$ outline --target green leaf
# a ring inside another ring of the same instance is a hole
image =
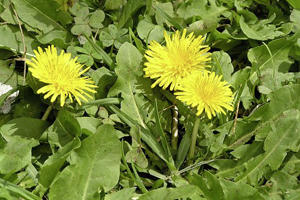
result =
[[[131,200],[134,195],[134,193],[136,189],[134,188],[127,188],[120,190],[116,192],[114,192],[105,196],[105,200],[121,200],[119,199],[126,200]]]
[[[119,49],[122,44],[127,41],[128,41],[128,37],[127,33],[129,31],[126,29],[118,29],[116,25],[110,24],[109,26],[101,31],[99,38],[100,40],[103,44],[103,46],[108,47],[114,45],[115,47]]]
[[[109,106],[111,110],[119,116],[122,121],[123,121],[131,127],[140,129],[142,133],[141,136],[142,139],[152,150],[154,152],[163,160],[167,162],[168,162],[168,160],[163,149],[159,143],[157,141],[149,129],[145,128],[136,121],[129,116],[125,113],[115,106]]]
[[[214,67],[212,70],[216,72],[218,74],[223,75],[224,80],[228,81],[226,82],[231,82],[231,75],[233,72],[234,71],[233,66],[231,63],[231,59],[229,55],[225,52],[223,51],[219,51],[217,52],[213,52],[212,55],[212,62]]]
[[[159,114],[157,100],[155,100],[155,112],[156,126],[156,130],[158,131],[162,141],[161,144],[162,142],[162,146],[164,150],[164,151],[168,158],[168,162],[174,164],[174,161],[171,153],[169,144],[167,140],[166,136],[161,124],[160,118],[161,116]]]
[[[182,185],[182,186],[175,188],[162,188],[154,190],[151,191],[139,197],[139,200],[171,200],[185,198],[191,197],[193,195],[198,193],[197,189],[195,186],[191,185]]]
[[[13,113],[14,118],[27,117],[36,118],[40,118],[42,113],[45,112],[46,108],[45,104],[42,103],[38,95],[35,95],[33,91],[30,87],[20,87],[19,90],[18,103],[14,104],[14,108]]]
[[[299,29],[300,31],[300,10],[296,10],[294,9],[291,14],[290,19],[294,24],[294,25],[298,31]]]
[[[126,157],[125,157],[127,162],[129,163],[133,163],[137,165],[139,167],[145,169],[148,167],[148,161],[145,155],[140,147],[133,147],[131,150],[126,153]]]
[[[260,46],[250,49],[248,52],[248,58],[252,65],[252,70],[251,74],[250,79],[253,82],[257,81],[256,75],[262,83],[260,84],[265,86],[273,91],[276,89],[278,89],[281,84],[282,80],[279,76],[278,72],[280,68],[278,67],[282,64],[286,63],[290,63],[288,55],[294,44],[294,42],[290,39],[283,38],[281,39],[274,40],[265,45]]]
[[[173,17],[169,15],[166,11],[161,8],[161,7],[165,7],[166,6],[161,6],[160,4],[158,5],[153,5],[153,6],[156,10],[157,15],[156,18],[159,24],[159,22],[160,16],[166,20],[175,27],[177,28],[175,29],[182,30],[183,28],[179,23],[178,24],[176,20],[172,18]]]
[[[0,131],[2,135],[2,136],[6,137],[7,136],[21,136],[26,138],[30,138],[34,139],[39,140],[39,139],[44,131],[45,131],[49,124],[48,122],[38,119],[22,117],[23,118],[17,118],[10,121],[0,127]],[[30,125],[30,126],[27,125],[31,124]]]
[[[101,123],[101,121],[99,119],[91,117],[78,117],[76,118],[80,125],[82,133],[87,135],[91,135],[95,133],[98,127]]]
[[[169,22],[168,20],[170,20],[175,17],[174,16],[173,6],[171,2],[161,3],[157,2],[155,7],[160,9],[156,11],[155,17],[157,24],[163,26],[163,24]],[[177,23],[174,19],[172,22],[177,24]],[[161,9],[164,12],[162,15],[161,11]],[[170,18],[165,18],[167,17],[164,14],[165,14]]]
[[[82,34],[89,36],[91,35],[92,31],[90,27],[86,24],[75,24],[72,28],[71,30],[72,34],[77,35],[84,35]]]
[[[290,5],[292,6],[296,9],[300,10],[300,2],[296,0],[287,0]]]
[[[156,25],[152,23],[150,18],[146,18],[144,19],[139,21],[137,28],[137,32],[140,38],[144,40],[145,42],[149,43],[153,40],[157,41],[158,42],[162,42],[164,39],[163,31],[165,30],[162,26]]]
[[[94,28],[101,28],[103,27],[102,22],[103,22],[105,17],[105,13],[101,10],[96,10],[96,11],[92,13],[90,18],[89,21],[89,25]]]
[[[136,11],[145,5],[145,1],[143,0],[128,0],[124,7],[118,24],[118,28],[122,28],[132,16]]]
[[[9,112],[11,109],[9,108],[11,108],[10,104],[13,102],[9,101],[8,105],[6,105],[6,103],[9,99],[11,95],[13,95],[16,91],[17,93],[17,88],[13,88],[11,89],[0,96],[0,107],[1,113],[5,113],[5,114]],[[7,85],[6,86],[1,84],[2,88],[6,87],[10,87]],[[4,106],[8,106],[6,107],[8,108],[3,108]],[[7,89],[1,89],[5,91]]]
[[[288,85],[281,88],[273,92],[269,95],[270,97],[270,103],[260,107],[248,118],[249,120],[266,122],[267,121],[281,114],[285,111],[291,109],[296,109],[300,110],[300,102],[296,100],[299,98],[300,89],[300,85],[299,84],[295,84],[293,85]]]
[[[38,143],[36,140],[32,139],[26,139],[22,138],[19,136],[6,136],[5,138],[7,142],[5,145],[0,148],[0,173],[3,174],[13,173],[18,171],[25,167],[29,164],[31,163],[31,148],[38,145]]]
[[[30,26],[38,29],[45,33],[46,33],[54,29],[65,31],[64,25],[71,23],[72,19],[68,13],[63,11],[59,9],[59,4],[54,0],[48,0],[43,2],[36,0],[12,0],[12,1],[21,20]]]
[[[201,1],[195,0],[193,0],[189,2],[191,3],[185,3],[180,6],[177,12],[178,12],[179,16],[183,17],[184,19],[188,19],[194,17],[200,17],[201,19],[191,24],[188,28],[189,31],[194,31],[198,34],[204,34],[210,31],[213,31],[218,26],[218,22],[221,20],[220,15],[224,13],[225,12],[227,8],[223,6],[217,4],[215,0],[205,0]]]
[[[276,38],[280,36],[287,35],[292,29],[292,24],[284,24],[286,25],[280,27],[276,27],[276,25],[270,23],[275,19],[275,15],[274,15],[270,17],[270,19],[261,20],[257,22],[252,24],[246,24],[245,19],[242,15],[239,22],[242,30],[248,38],[254,39],[257,40],[262,40],[262,41]],[[283,27],[285,26],[290,26],[288,27]],[[286,28],[288,29],[283,29]]]
[[[120,9],[125,2],[124,0],[106,0],[104,5],[106,10],[113,10]]]
[[[48,157],[48,158],[43,164],[39,172],[39,183],[43,185],[46,189],[50,186],[54,179],[58,174],[60,169],[64,164],[66,160],[74,149],[78,149],[80,147],[81,143],[79,139],[75,138],[74,140],[67,144],[56,152],[56,153],[51,156]]]
[[[201,189],[204,194],[205,197],[209,200],[224,199],[224,193],[220,183],[218,179],[213,175],[207,171],[205,171],[203,177],[199,175],[195,174],[191,176],[190,181],[193,184],[197,186]]]
[[[178,12],[178,14],[186,19],[188,19],[194,17],[199,16],[206,21],[209,20],[214,21],[214,23],[217,23],[219,19],[218,18],[226,9],[225,7],[217,5],[215,0],[205,0],[201,1],[195,0],[193,0],[189,2],[191,3],[186,3],[181,5],[177,12]]]
[[[95,134],[83,140],[80,148],[73,153],[71,159],[75,159],[73,164],[65,168],[50,188],[49,197],[50,200],[62,199],[67,200],[92,200],[96,198],[100,187],[108,191],[116,185],[119,179],[121,152],[121,144],[118,139],[116,134],[117,134],[113,127],[109,125],[104,125],[99,128]]]
[[[250,185],[242,183],[237,183],[230,181],[222,179],[221,180],[220,182],[224,192],[225,198],[223,199],[230,200],[235,200],[239,199],[244,200],[265,200],[265,198],[260,194],[258,190],[253,187],[250,186]]]
[[[94,50],[100,55],[101,55],[101,56],[106,64],[111,67],[113,67],[114,64],[113,61],[109,55],[97,44],[92,41],[88,36],[89,35],[84,34],[86,35],[84,35],[85,37],[88,41]]]
[[[281,171],[278,171],[274,173],[270,179],[270,184],[272,187],[268,188],[267,187],[269,195],[270,193],[275,200],[276,196],[277,198],[281,196],[280,194],[284,194],[285,198],[289,195],[290,191],[291,190],[295,190],[300,187],[299,186],[298,181],[296,176],[293,176],[285,172]]]
[[[24,53],[23,50],[22,38],[19,30],[17,27],[9,25],[1,25],[0,28],[0,37],[6,39],[0,41],[0,48],[10,50],[16,53]],[[37,44],[28,34],[24,29],[24,37],[25,43],[27,50],[28,53],[26,54],[29,56],[33,56],[33,48],[38,45]]]
[[[47,33],[41,35],[37,37],[38,41],[43,44],[50,44],[48,43],[55,45],[57,47],[63,48],[67,47],[67,36],[68,36],[67,32],[59,30],[54,30]]]
[[[27,200],[41,200],[41,198],[22,188],[22,187],[15,184],[9,182],[3,179],[0,179],[0,186],[1,190],[5,189],[6,189],[14,194],[15,194],[20,197],[25,198]],[[10,200],[16,200],[21,198],[17,198],[15,199],[7,199]],[[0,193],[4,194],[2,193],[4,192],[0,191]]]
[[[254,68],[255,71],[258,70],[262,71],[269,68],[278,68],[280,64],[285,62],[289,62],[288,55],[290,50],[293,45],[293,41],[284,38],[280,39],[274,40],[267,44],[268,47],[271,52],[271,56],[268,51],[268,50],[265,45],[263,45],[250,49],[248,53],[248,58]]]
[[[60,110],[58,114],[54,123],[46,130],[44,134],[48,136],[48,140],[51,145],[56,145],[59,147],[61,147],[73,140],[74,137],[82,135],[81,134],[81,129],[79,124],[75,117],[69,112],[64,110]]]
[[[180,140],[180,144],[176,155],[176,160],[175,165],[176,163],[176,167],[178,170],[184,161],[188,153],[190,146],[191,142],[191,138],[190,134],[184,134],[184,135],[181,141]]]
[[[131,117],[133,119],[138,122],[141,126],[145,128],[145,118],[147,114],[142,108],[145,103],[144,97],[140,94],[136,94],[137,86],[137,77],[140,77],[142,74],[141,61],[142,63],[142,56],[140,52],[133,45],[129,43],[124,43],[121,47],[117,55],[117,63],[116,74],[118,75],[118,79],[114,85],[110,90],[108,95],[113,96],[117,95],[121,93],[124,100],[121,103],[121,110]]]
[[[266,139],[264,143],[264,149],[265,153],[259,155],[251,160],[245,164],[246,171],[239,176],[236,180],[239,181],[246,181],[254,185],[256,185],[265,172],[265,167],[269,166],[273,170],[277,170],[280,166],[283,160],[286,156],[289,151],[299,151],[300,137],[297,133],[300,127],[299,125],[300,111],[298,110],[289,110],[284,112],[283,112],[278,121],[271,123],[271,128],[270,132],[268,129],[265,131],[268,131]]]

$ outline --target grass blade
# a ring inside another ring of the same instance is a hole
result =
[[[17,185],[16,185],[5,180],[0,178],[0,187],[3,188],[4,188],[10,191],[19,195],[27,200],[41,200],[41,198],[22,188]]]

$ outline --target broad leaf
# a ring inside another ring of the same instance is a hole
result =
[[[49,199],[52,200],[60,199],[69,200],[94,200],[97,196],[99,189],[102,188],[108,191],[116,185],[119,179],[121,152],[121,145],[118,139],[117,134],[113,127],[109,125],[104,125],[98,128],[97,133],[82,141],[81,147],[75,151],[71,158],[74,159],[73,164],[65,168],[50,188]]]
[[[254,158],[245,164],[246,171],[240,175],[237,179],[237,181],[246,181],[254,185],[256,185],[266,171],[267,166],[273,170],[277,170],[280,166],[283,160],[286,156],[289,151],[299,151],[300,145],[300,135],[297,134],[300,127],[299,123],[300,117],[300,110],[290,110],[282,113],[278,121],[271,123],[271,129],[265,141],[264,146],[264,153]]]
[[[59,171],[64,164],[66,160],[69,156],[70,155],[72,150],[79,148],[81,144],[80,140],[76,137],[75,139],[60,149],[54,154],[48,158],[42,166],[39,173],[39,183],[41,183],[44,187],[48,188],[56,176],[59,172]]]
[[[67,30],[63,27],[67,24],[71,22],[71,16],[66,12],[60,10],[59,5],[55,0],[42,0],[44,1],[36,0],[12,0],[15,6],[17,12],[22,21],[32,27],[40,30],[45,33],[46,33],[54,29],[66,31]]]
[[[10,121],[0,127],[0,132],[4,137],[8,136],[12,136],[16,135],[28,138],[39,140],[39,139],[44,131],[45,131],[49,124],[48,122],[38,119],[21,117],[23,118],[17,118]],[[27,125],[31,124],[30,125],[30,126]]]
[[[69,112],[64,110],[60,110],[55,121],[45,132],[45,133],[48,137],[49,143],[52,145],[56,145],[59,147],[61,147],[73,140],[74,137],[82,135],[81,134],[81,129],[79,124],[75,117]]]
[[[16,172],[27,166],[27,165],[31,163],[31,153],[32,147],[36,146],[39,144],[36,140],[32,139],[26,139],[22,138],[19,136],[7,136],[6,139],[7,143],[1,146],[0,151],[0,173],[3,174],[7,174]]]

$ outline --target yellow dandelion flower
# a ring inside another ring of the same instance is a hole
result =
[[[93,88],[98,87],[92,84],[94,83],[89,77],[83,77],[82,74],[86,72],[89,68],[82,70],[83,66],[76,62],[77,58],[72,59],[70,53],[66,53],[63,51],[58,55],[56,48],[52,45],[43,51],[42,48],[38,47],[38,51],[34,51],[36,58],[34,58],[30,61],[26,62],[30,65],[29,70],[32,74],[33,77],[46,84],[36,92],[39,94],[45,94],[44,96],[45,100],[51,96],[51,102],[54,102],[59,95],[60,97],[60,104],[62,107],[65,103],[65,100],[69,97],[70,101],[73,102],[72,96],[74,96],[77,102],[81,105],[81,100],[88,101],[86,97],[92,98],[88,92],[93,93],[97,92]]]
[[[209,47],[202,44],[205,38],[201,36],[197,37],[192,33],[187,36],[187,30],[183,29],[182,36],[178,30],[177,32],[170,37],[165,31],[164,34],[165,39],[166,43],[166,46],[163,46],[156,41],[152,41],[149,46],[149,50],[145,51],[145,58],[147,59],[144,70],[145,72],[145,77],[149,77],[157,80],[152,84],[152,88],[158,85],[164,89],[166,89],[170,84],[170,90],[176,90],[179,84],[183,78],[189,75],[194,72],[205,71],[207,67],[211,67],[206,63],[211,60],[209,52],[208,54]]]
[[[193,74],[183,80],[178,92],[175,92],[176,98],[189,105],[197,108],[197,113],[198,117],[204,109],[209,119],[210,119],[218,113],[225,113],[224,108],[228,110],[233,111],[232,100],[233,102],[233,94],[228,83],[226,81],[222,81],[222,76],[215,75],[215,72],[209,73],[206,72],[202,73]]]

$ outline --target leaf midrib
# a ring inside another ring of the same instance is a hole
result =
[[[90,184],[89,180],[91,179],[91,175],[93,170],[95,161],[95,157],[96,153],[94,154],[92,155],[94,155],[93,158],[89,156],[89,155],[87,152],[87,156],[91,158],[91,164],[88,166],[90,166],[87,178],[86,177],[86,182],[84,188],[82,198],[82,200],[86,200],[87,193],[89,184]]]
[[[138,117],[139,120],[143,128],[147,128],[146,127],[143,120],[141,116],[136,102],[132,89],[130,82],[129,85],[130,95],[133,101],[135,112],[137,113]]]

